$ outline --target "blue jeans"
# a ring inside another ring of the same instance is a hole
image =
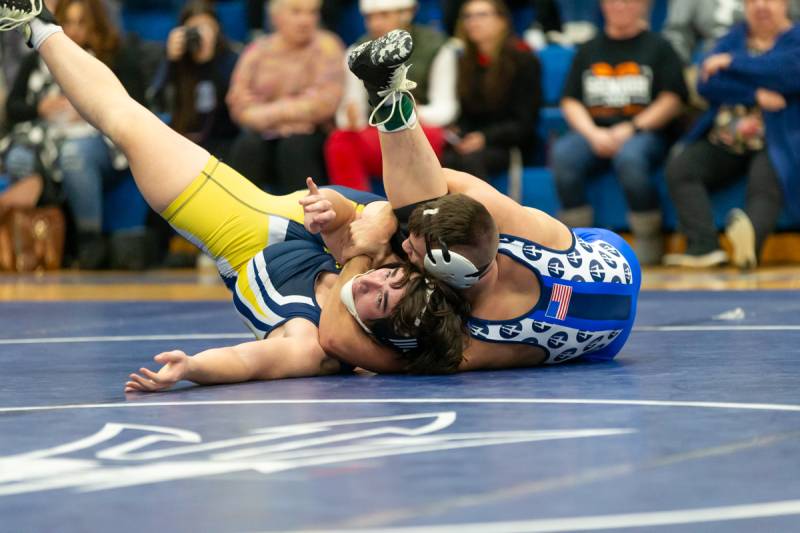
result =
[[[632,211],[639,212],[658,210],[660,206],[658,191],[650,177],[653,171],[665,160],[670,145],[660,134],[649,132],[637,134],[630,138],[613,158],[609,159],[602,158],[594,154],[588,141],[581,135],[575,132],[569,132],[555,143],[552,153],[552,168],[559,197],[564,209],[581,207],[587,205],[586,184],[592,176],[612,168],[623,189],[628,205]]]
[[[128,172],[115,170],[112,165],[110,150],[100,134],[92,136],[68,140],[62,145],[59,158],[59,164],[63,174],[63,187],[67,202],[72,212],[79,232],[94,233],[102,231],[103,213],[103,193],[105,188],[117,183],[126,177]]]
[[[35,149],[29,146],[22,144],[13,144],[7,152],[5,164],[8,174],[12,181],[26,177],[37,173],[37,155]]]

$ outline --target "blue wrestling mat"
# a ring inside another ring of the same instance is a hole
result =
[[[455,532],[658,531],[703,532],[800,531],[800,363],[798,354],[800,301],[796,292],[646,292],[641,295],[638,325],[621,355],[613,363],[580,363],[526,370],[425,377],[354,375],[206,387],[183,384],[171,392],[123,395],[125,379],[158,352],[179,347],[189,353],[249,338],[227,303],[3,303],[0,330],[0,524],[0,532],[284,532],[307,531]]]

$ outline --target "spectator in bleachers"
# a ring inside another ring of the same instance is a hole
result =
[[[457,35],[465,46],[458,62],[457,89],[461,111],[448,139],[443,158],[443,166],[467,172],[484,179],[509,168],[511,149],[517,147],[523,152],[523,159],[532,154],[537,140],[536,129],[541,100],[541,74],[538,60],[525,43],[514,34],[510,12],[502,0],[469,0],[462,6],[457,27]]]
[[[587,180],[611,166],[622,186],[629,208],[628,220],[634,236],[636,253],[643,264],[659,263],[663,252],[662,218],[658,191],[650,175],[665,161],[674,133],[674,120],[680,115],[687,92],[680,59],[666,40],[647,29],[648,0],[600,0],[605,20],[603,32],[579,48],[574,59],[564,90],[561,107],[571,131],[555,143],[552,153],[552,168],[563,209],[560,219],[571,227],[592,227],[594,215],[586,194]]]
[[[222,31],[213,3],[209,0],[191,0],[183,9],[179,18],[179,26],[173,29],[168,36],[166,48],[166,58],[159,69],[152,87],[156,101],[170,115],[170,125],[177,131],[222,159],[227,160],[230,146],[238,132],[238,128],[231,120],[225,100],[238,56],[230,47]]]
[[[690,64],[697,53],[705,54],[714,46],[717,40],[728,32],[734,24],[742,21],[744,17],[744,0],[669,0],[667,18],[662,32],[665,38],[671,43],[685,64]],[[790,13],[796,17],[800,15],[800,0],[792,0]]]
[[[545,34],[552,31],[561,32],[561,21],[560,12],[557,0],[510,0],[507,4],[509,10],[514,10],[532,6],[534,11],[535,17],[533,25]],[[451,35],[455,35],[456,31],[459,14],[466,0],[441,0],[442,18],[442,23],[446,32]]]
[[[255,40],[245,50],[235,68],[227,100],[232,118],[243,130],[232,146],[230,164],[258,185],[275,194],[282,194],[305,187],[305,178],[311,176],[320,182],[325,182],[325,168],[323,156],[323,143],[332,126],[334,115],[342,95],[344,75],[344,47],[339,38],[330,32],[319,28],[320,0],[272,0],[269,5],[271,20],[276,32]]]
[[[455,120],[458,110],[458,102],[456,92],[456,49],[441,32],[426,26],[412,24],[417,5],[416,0],[360,0],[360,10],[364,16],[368,34],[352,46],[360,44],[368,39],[375,39],[394,29],[403,28],[412,35],[415,46],[409,61],[417,87],[412,91],[417,103],[417,117],[437,156],[441,156],[444,144],[443,127],[451,125]],[[330,183],[362,190],[370,190],[369,178],[382,176],[382,160],[377,128],[368,125],[370,109],[363,83],[347,69],[345,81],[345,93],[336,115],[337,130],[330,135],[325,146],[325,155]]]
[[[708,0],[700,2],[696,0],[670,0],[668,7],[667,18],[661,34],[668,40],[685,64],[690,64],[698,52],[707,53],[719,38],[728,32],[733,25],[743,19],[744,15],[743,0]]]
[[[22,179],[36,179],[42,181],[44,190],[48,192],[53,181],[61,181],[67,204],[72,212],[78,234],[78,257],[81,267],[100,268],[108,263],[108,244],[102,233],[103,187],[126,177],[127,161],[98,131],[80,117],[58,88],[38,54],[32,53],[23,60],[7,105],[8,117],[15,124],[11,136],[13,143],[6,160],[11,173]],[[101,0],[61,0],[53,13],[68,36],[78,44],[90,51],[112,68],[130,93],[140,101],[144,100],[144,86],[135,51],[124,45],[118,31],[110,22]]]
[[[734,209],[729,215],[725,231],[733,247],[732,263],[740,267],[754,267],[765,238],[773,231],[784,203],[796,217],[800,217],[800,26],[794,25],[789,17],[787,0],[745,0],[745,23],[737,25],[721,40],[702,64],[698,91],[712,105],[689,134],[686,148],[670,161],[667,168],[669,191],[676,208],[681,229],[687,235],[688,247],[686,253],[665,256],[665,264],[703,268],[718,265],[728,261],[727,253],[720,249],[708,192],[734,183],[747,173],[747,193],[745,210]]]

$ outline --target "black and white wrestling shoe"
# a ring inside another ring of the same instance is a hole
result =
[[[22,32],[28,46],[32,48],[32,33],[29,26],[30,21],[37,17],[45,22],[52,23],[56,23],[55,19],[50,11],[47,9],[42,0],[0,0],[0,31],[7,31],[17,29]]]
[[[363,43],[351,51],[348,57],[348,65],[350,69],[357,77],[363,81],[369,95],[369,101],[372,106],[379,106],[392,94],[398,92],[407,92],[416,87],[416,83],[406,78],[409,66],[405,64],[413,50],[413,41],[410,34],[403,30],[394,30],[379,38]]]

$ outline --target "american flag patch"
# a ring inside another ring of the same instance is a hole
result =
[[[545,315],[547,317],[553,318],[562,321],[566,318],[570,302],[573,287],[556,283],[553,284],[551,296]]]

